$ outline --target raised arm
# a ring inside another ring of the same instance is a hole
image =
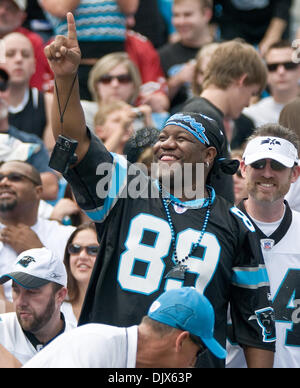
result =
[[[53,134],[55,139],[61,134],[65,136],[69,137],[78,141],[76,152],[79,162],[83,157],[88,149],[90,141],[87,134],[83,110],[80,103],[79,85],[77,78],[72,88],[74,79],[77,75],[78,68],[81,58],[81,54],[78,43],[75,22],[72,12],[67,14],[68,28],[68,33],[67,37],[58,35],[52,43],[45,48],[45,55],[54,74],[58,92],[58,96],[55,92],[52,108],[51,118]],[[60,114],[57,96],[59,99],[62,113],[68,100],[68,103],[63,118],[63,134],[61,129]]]

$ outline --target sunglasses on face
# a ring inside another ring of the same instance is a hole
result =
[[[11,182],[17,183],[18,182],[24,181],[26,179],[30,181],[36,185],[41,185],[41,183],[36,181],[33,179],[29,177],[19,173],[17,173],[11,172],[13,173],[4,174],[0,173],[0,181],[1,183],[3,179],[6,178]]]
[[[293,62],[283,62],[281,63],[277,63],[267,64],[267,69],[268,67],[269,72],[273,72],[277,71],[277,70],[279,66],[283,66],[285,69],[286,70],[295,70],[298,66],[298,64]]]
[[[69,244],[68,246],[68,250],[69,254],[80,254],[81,251],[85,249],[87,254],[91,256],[97,256],[99,250],[99,246],[97,245],[82,246],[77,244]]]
[[[132,82],[132,77],[128,74],[122,74],[114,76],[112,75],[108,75],[108,74],[106,75],[102,75],[104,76],[100,77],[99,82],[105,84],[110,84],[115,78],[121,84],[126,84]]]
[[[253,168],[258,170],[263,169],[266,167],[267,161],[266,159],[261,159],[263,160],[259,160],[249,165]],[[287,167],[280,163],[274,160],[271,160],[270,163],[272,170],[277,171],[282,171],[286,169],[287,169]]]

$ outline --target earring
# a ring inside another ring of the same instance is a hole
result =
[[[210,167],[210,163],[209,162],[205,162],[206,167],[209,168]]]

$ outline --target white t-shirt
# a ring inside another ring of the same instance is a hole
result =
[[[272,96],[264,98],[255,104],[251,105],[243,110],[243,113],[251,119],[256,127],[269,123],[278,123],[280,114],[285,104],[281,104],[274,101]]]
[[[64,315],[66,319],[67,320],[72,323],[76,326],[77,326],[78,322],[73,310],[72,305],[72,304],[66,301],[64,301],[61,306],[61,311]]]
[[[300,353],[299,349],[300,343],[300,252],[300,213],[292,211],[292,222],[284,237],[276,244],[271,248],[262,250],[270,282],[272,300],[275,313],[276,331],[276,349],[274,363],[274,368],[300,368]],[[245,360],[243,352],[239,346],[234,346],[227,344],[227,350],[229,350],[229,354],[226,360],[226,366],[234,368],[239,367],[245,367]],[[259,226],[266,235],[262,225]]]
[[[0,343],[15,357],[23,364],[30,360],[34,356],[38,353],[37,349],[36,349],[25,335],[19,323],[15,312],[10,313],[0,314]],[[67,332],[74,329],[74,325],[65,320],[65,332]]]
[[[65,249],[67,241],[72,232],[75,230],[75,226],[65,226],[60,224],[56,221],[39,218],[36,224],[32,226],[32,230],[36,233],[39,238],[44,246],[54,252],[57,256],[63,260],[64,254]],[[5,274],[11,272],[12,267],[18,255],[9,245],[0,242],[0,276]],[[4,286],[5,295],[8,300],[12,301],[11,288],[11,281],[4,283]],[[0,223],[0,230],[6,226]]]
[[[295,183],[292,183],[290,189],[285,198],[288,202],[291,208],[292,209],[296,211],[300,212],[300,176]]]
[[[136,362],[138,327],[134,326],[127,328],[123,328],[99,324],[86,324],[59,336],[43,349],[24,366],[26,368],[135,368]]]

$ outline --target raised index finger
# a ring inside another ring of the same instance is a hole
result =
[[[73,14],[70,12],[67,13],[68,32],[68,39],[77,44],[77,34],[75,20]]]

